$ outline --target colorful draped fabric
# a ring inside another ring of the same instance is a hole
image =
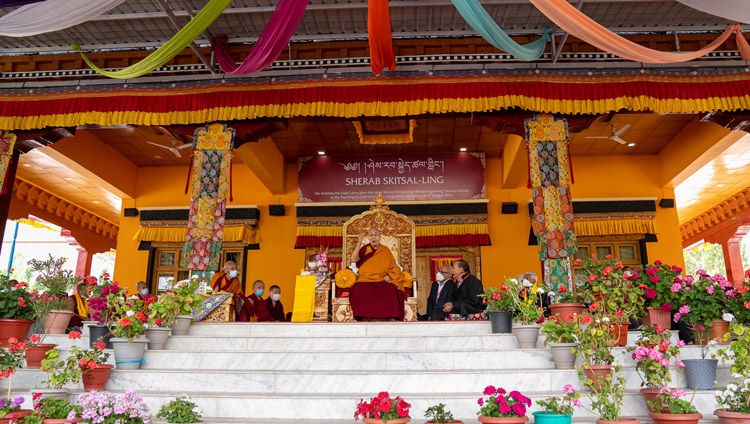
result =
[[[226,48],[226,38],[215,39],[212,45],[215,52],[217,60],[222,71],[229,74],[246,74],[260,71],[271,65],[286,47],[295,31],[310,0],[280,0],[264,29],[249,54],[239,66],[234,62]]]
[[[566,0],[530,0],[531,3],[553,22],[566,32],[602,50],[633,61],[648,63],[671,63],[684,62],[699,58],[713,51],[726,41],[733,32],[737,31],[737,37],[741,37],[738,25],[729,26],[724,33],[706,47],[694,52],[681,52],[677,53],[665,52],[648,48],[626,39],[612,32],[584,14]],[[750,57],[743,57],[744,60],[750,60]]]
[[[186,239],[183,249],[182,266],[191,270],[207,271],[218,270],[223,237],[223,226],[225,217],[227,192],[229,192],[231,176],[231,155],[235,133],[234,129],[226,127],[220,123],[214,123],[204,127],[196,129],[194,137],[194,150],[191,168],[191,198]]]
[[[110,10],[124,2],[126,0],[47,0],[43,2],[19,8],[5,15],[0,18],[0,35],[15,37],[23,37],[57,31],[74,26],[92,19]]]
[[[232,0],[211,0],[190,21],[173,37],[163,45],[138,63],[117,71],[107,71],[98,67],[83,53],[78,45],[70,45],[74,50],[80,52],[85,62],[96,72],[108,77],[122,79],[134,78],[144,75],[165,64],[181,52],[210,26],[232,2]]]
[[[470,26],[483,38],[498,49],[509,53],[519,60],[528,61],[533,61],[539,59],[545,51],[546,45],[550,38],[546,29],[540,39],[530,43],[523,45],[517,43],[501,29],[478,0],[451,0],[454,6]]]
[[[3,187],[8,168],[13,151],[14,144],[16,140],[16,135],[8,131],[0,130],[0,188]]]
[[[392,43],[392,29],[391,25],[389,4],[388,0],[368,0],[368,31],[372,71],[376,75],[380,75],[385,67],[392,71],[396,68],[396,61]]]
[[[554,275],[562,281],[568,282],[568,258],[575,254],[577,247],[573,218],[573,207],[569,189],[571,178],[569,163],[569,137],[566,119],[557,118],[550,114],[536,114],[533,118],[527,119],[525,125],[529,156],[529,172],[532,191],[533,211],[532,223],[538,240],[540,260],[545,261],[545,265],[550,267],[551,273],[546,275]],[[547,284],[554,285],[552,281],[547,278]]]

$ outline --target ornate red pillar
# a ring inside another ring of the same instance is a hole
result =
[[[736,286],[740,285],[744,280],[744,270],[742,262],[740,244],[744,235],[736,235],[731,237],[726,241],[721,244],[724,256],[727,279],[732,282]]]

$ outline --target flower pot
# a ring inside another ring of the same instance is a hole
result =
[[[635,418],[627,417],[620,417],[620,419],[616,421],[614,421],[604,420],[600,418],[596,420],[596,424],[640,424],[640,420]]]
[[[464,422],[460,420],[455,420],[455,418],[452,422],[452,424],[464,424]],[[425,421],[425,424],[435,424],[435,422],[433,421]],[[390,420],[389,423],[391,422]]]
[[[67,310],[52,310],[46,315],[44,322],[44,330],[46,334],[65,334],[67,327],[74,312]]]
[[[598,390],[612,372],[612,365],[591,365],[589,366],[583,367],[583,371],[586,378],[592,381],[592,387],[594,390]]]
[[[725,340],[725,335],[729,333],[729,322],[722,319],[716,319],[712,321],[712,326],[710,329],[710,336],[709,336],[711,340],[716,340],[718,344],[729,344],[731,340]]]
[[[21,409],[16,411],[11,412],[1,417],[0,418],[0,424],[10,424],[16,422],[17,419],[23,417],[33,414],[33,410],[29,409]]]
[[[20,341],[25,340],[28,335],[30,329],[34,322],[33,320],[23,319],[0,319],[0,347],[8,347],[8,339],[15,338]]]
[[[643,388],[639,390],[643,396],[646,407],[649,412],[653,412],[648,402],[657,400],[660,390],[661,389],[655,388]]]
[[[128,370],[139,369],[144,361],[145,352],[147,341],[145,338],[135,339],[129,342],[127,338],[112,338],[111,340],[113,347],[116,367],[117,369]]]
[[[26,356],[26,368],[41,368],[41,361],[46,358],[46,352],[56,347],[56,344],[37,344],[37,346],[30,348],[28,348],[25,354]]]
[[[554,414],[548,413],[541,411],[537,411],[532,413],[534,420],[535,424],[571,424],[572,420],[572,415],[558,414]]]
[[[750,414],[744,413],[726,411],[718,409],[712,413],[717,416],[720,424],[750,424]]]
[[[177,315],[174,323],[170,326],[172,335],[177,336],[182,336],[187,335],[188,330],[191,324],[193,319],[193,315]]]
[[[527,349],[536,348],[539,332],[542,326],[536,325],[512,325],[512,332],[516,337],[519,344],[520,348]]]
[[[627,345],[627,340],[628,334],[629,322],[624,322],[622,323],[612,323],[609,328],[614,340],[615,340],[614,346],[622,347]]]
[[[171,329],[168,327],[150,327],[145,330],[145,336],[148,340],[148,350],[164,350],[169,337]]]
[[[492,333],[495,334],[508,334],[512,332],[512,312],[505,310],[501,311],[487,311],[491,323]]]
[[[401,417],[403,418],[398,418],[389,420],[388,419],[387,424],[404,424],[408,423],[411,419],[410,417]],[[380,419],[370,418],[362,418],[363,423],[366,424],[384,424],[387,422]]]
[[[696,424],[704,417],[699,413],[683,414],[661,413],[649,412],[649,417],[653,420],[655,424]]]
[[[477,419],[482,423],[489,424],[520,424],[524,423],[528,421],[528,416],[514,417],[493,417],[483,416],[479,415]]]
[[[573,369],[577,357],[573,349],[578,346],[578,343],[550,343],[549,347],[552,354],[556,369]]]
[[[557,304],[552,304],[548,307],[551,313],[551,315],[559,317],[560,322],[567,323],[573,323],[573,317],[572,315],[576,314],[580,315],[584,310],[584,304],[580,303],[555,303]]]
[[[656,328],[658,326],[667,330],[671,328],[671,311],[656,308],[648,307],[647,310],[647,315],[643,317],[643,324],[644,326]]]
[[[83,419],[81,418],[75,418],[71,420],[65,419],[66,418],[60,419],[43,418],[42,423],[45,424],[59,424],[74,423],[78,423],[83,421]]]
[[[693,389],[707,390],[714,389],[716,377],[716,369],[718,361],[717,359],[683,359],[685,366],[684,372],[685,371],[687,387]]]
[[[94,347],[93,342],[98,341],[104,341],[107,349],[112,349],[112,344],[110,340],[112,339],[111,328],[107,325],[103,325],[95,324],[88,326],[89,330],[89,339],[90,347],[93,348]]]
[[[82,380],[85,391],[98,390],[104,390],[107,381],[114,366],[110,364],[101,364],[96,368],[85,371],[82,376]]]

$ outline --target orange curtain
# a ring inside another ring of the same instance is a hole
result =
[[[464,258],[461,256],[430,256],[430,267],[431,271],[430,280],[434,282],[435,275],[442,265],[447,264],[452,264],[455,260],[459,260]]]
[[[724,33],[713,42],[702,49],[694,52],[677,53],[663,52],[645,47],[624,38],[608,30],[581,12],[566,0],[529,0],[532,4],[553,22],[566,32],[602,50],[633,61],[648,63],[670,63],[685,62],[701,57],[717,48],[728,39],[732,32],[738,31],[738,37],[741,38],[738,25],[733,25],[727,28]]]
[[[368,0],[368,30],[372,72],[376,75],[380,75],[385,67],[392,71],[396,68],[396,61],[392,43],[392,34],[389,4],[388,0]]]

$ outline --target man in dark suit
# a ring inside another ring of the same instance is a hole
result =
[[[475,276],[471,274],[469,264],[463,260],[458,260],[453,263],[453,274],[455,278],[456,288],[451,302],[447,302],[444,307],[443,312],[458,314],[465,316],[471,314],[480,313],[485,310],[485,306],[482,302],[482,298],[477,296],[484,293],[484,289],[480,280]]]
[[[443,310],[445,303],[452,300],[452,297],[455,290],[455,283],[451,280],[452,268],[449,264],[444,264],[436,274],[436,280],[432,285],[427,301],[427,311],[426,315],[428,320],[433,320],[437,321],[446,319],[447,315]]]

